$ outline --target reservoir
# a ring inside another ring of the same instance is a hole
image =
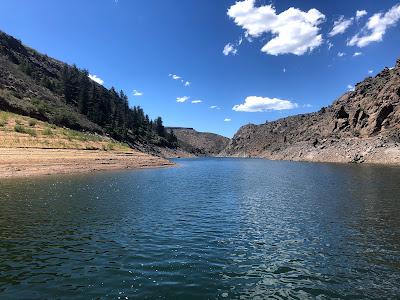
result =
[[[400,297],[400,167],[290,162],[255,159],[203,158],[199,159],[176,159],[177,167],[158,169],[113,171],[87,174],[6,179],[0,180],[0,299],[6,299],[234,299],[294,299],[305,298],[378,299]]]

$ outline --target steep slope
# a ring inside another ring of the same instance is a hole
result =
[[[355,91],[350,91],[335,101],[332,105],[314,113],[298,115],[259,125],[248,124],[240,128],[222,154],[230,156],[263,157],[274,159],[300,160],[311,161],[390,163],[400,164],[400,60],[398,60],[395,67],[391,69],[386,68],[373,78],[369,77],[355,86]]]
[[[122,91],[118,92],[113,88],[107,89],[89,78],[89,72],[56,60],[40,53],[22,44],[19,40],[0,31],[0,110],[12,112],[28,116],[60,126],[82,131],[89,131],[107,134],[120,141],[126,142],[133,146],[147,144],[165,147],[175,147],[174,138],[167,135],[162,124],[162,119],[150,120],[140,107],[129,107],[128,98]]]
[[[229,139],[223,136],[217,134],[205,132],[198,132],[192,128],[172,127],[167,128],[173,131],[176,136],[178,140],[178,144],[181,149],[195,155],[207,155],[212,156],[217,155],[229,144]]]

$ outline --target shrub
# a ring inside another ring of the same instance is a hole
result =
[[[48,136],[52,136],[53,134],[52,130],[51,129],[47,127],[47,128],[44,129],[42,133],[43,135]]]
[[[15,122],[17,125],[21,125],[22,123],[23,122],[19,119],[16,119]]]
[[[37,123],[37,121],[33,119],[30,119],[28,124],[29,124],[30,127],[35,127]]]
[[[28,134],[35,137],[37,136],[37,134],[35,130],[30,128],[26,128],[23,126],[19,124],[16,124],[14,127],[14,131],[19,133],[23,133]]]
[[[0,127],[4,127],[7,123],[7,121],[3,119],[0,119]]]

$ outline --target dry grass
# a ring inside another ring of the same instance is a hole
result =
[[[108,137],[95,134],[81,132],[65,128],[61,128],[54,125],[31,118],[7,112],[0,111],[0,148],[32,148],[55,149],[101,150],[108,151],[114,150],[119,151],[125,151],[131,149],[127,145],[118,142]]]

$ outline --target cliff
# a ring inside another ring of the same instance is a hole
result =
[[[386,68],[374,77],[369,77],[356,85],[354,91],[347,92],[329,106],[314,113],[297,115],[258,125],[249,124],[240,128],[222,154],[228,156],[251,157],[262,157],[273,159],[308,161],[339,162],[356,162],[400,164],[400,58],[393,69]]]

